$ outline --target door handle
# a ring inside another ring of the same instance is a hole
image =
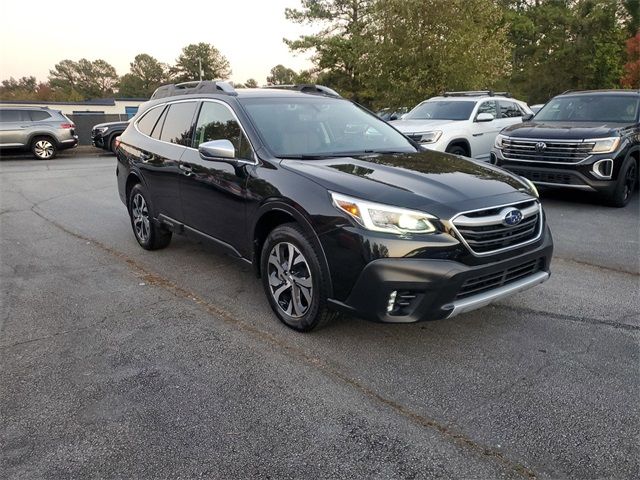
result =
[[[190,166],[182,164],[180,164],[179,167],[184,173],[185,176],[191,176],[193,172],[192,168]]]
[[[476,134],[472,134],[472,136],[476,137],[484,135],[484,133],[474,133]]]

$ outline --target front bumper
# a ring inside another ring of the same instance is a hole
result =
[[[92,132],[91,138],[91,142],[93,146],[100,148],[105,148],[105,143],[104,138],[101,134]]]
[[[564,164],[544,162],[522,161],[507,159],[502,155],[502,150],[493,147],[491,151],[491,163],[503,168],[528,179],[538,186],[571,189],[605,193],[609,193],[616,187],[617,175],[622,163],[619,152],[604,154],[593,154],[581,162]],[[611,162],[611,171],[608,179],[597,174],[599,170],[594,167],[598,162]]]
[[[532,248],[521,254],[495,262],[472,266],[452,260],[403,258],[386,258],[372,261],[364,268],[350,294],[344,302],[330,300],[331,305],[339,309],[370,320],[389,323],[409,323],[425,320],[446,318],[479,308],[497,300],[534,286],[547,280],[553,249],[553,242],[549,228],[545,226],[542,239]]]

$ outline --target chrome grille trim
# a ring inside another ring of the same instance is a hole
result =
[[[594,141],[574,141],[554,140],[532,139],[517,139],[512,137],[508,137],[503,140],[502,154],[506,160],[510,160],[530,162],[565,164],[576,164],[585,160],[590,156],[595,143]],[[536,151],[536,144],[540,142],[545,143],[546,147],[544,151]]]
[[[458,213],[447,222],[457,238],[461,241],[472,254],[479,257],[492,255],[524,246],[539,240],[542,234],[544,221],[541,203],[537,199],[532,206],[530,200]],[[519,224],[514,226],[506,226],[502,223],[503,215],[495,214],[495,210],[510,207],[517,208],[522,205],[523,219]],[[520,240],[524,241],[496,249],[479,251],[494,245],[499,245],[512,240]],[[484,211],[493,213],[486,216],[480,215]],[[492,229],[485,229],[491,226],[497,227]]]

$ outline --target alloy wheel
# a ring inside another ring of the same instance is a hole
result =
[[[281,310],[289,316],[295,318],[300,318],[308,311],[311,306],[313,295],[311,271],[305,257],[296,246],[288,242],[280,242],[273,247],[268,258],[268,277],[271,294]]]
[[[43,159],[47,159],[53,156],[54,152],[54,146],[50,141],[46,140],[38,140],[34,146],[34,152],[39,158]]]
[[[133,198],[131,211],[132,213],[133,224],[135,233],[139,240],[144,243],[148,241],[150,236],[150,223],[147,204],[144,198],[140,193],[136,193]]]

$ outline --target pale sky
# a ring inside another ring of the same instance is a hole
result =
[[[265,83],[269,70],[280,63],[297,71],[311,67],[308,54],[292,55],[282,40],[313,32],[316,28],[287,21],[284,16],[284,7],[300,7],[299,0],[244,0],[174,1],[122,0],[53,2],[49,0],[0,0],[0,16],[3,20],[0,32],[0,81],[11,77],[34,76],[40,81],[46,81],[50,70],[63,59],[77,61],[82,58],[90,60],[102,59],[113,65],[120,76],[126,73],[136,54],[146,53],[165,63],[173,64],[185,45],[203,42],[212,44],[225,55],[230,62],[232,70],[231,81],[242,82],[254,77],[260,85]]]

